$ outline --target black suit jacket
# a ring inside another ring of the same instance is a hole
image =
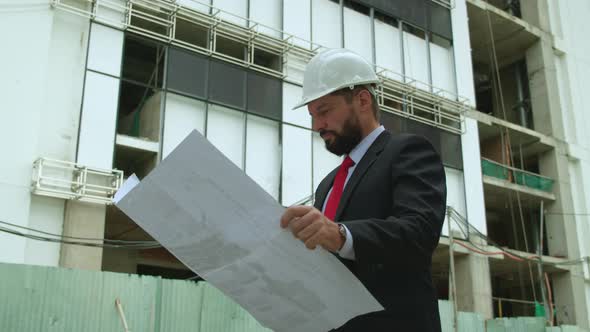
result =
[[[408,134],[394,135],[385,130],[378,137],[358,164],[346,185],[334,219],[346,225],[352,235],[355,261],[339,258],[348,267],[383,306],[386,310],[355,317],[336,331],[418,331],[422,332],[441,331],[437,299],[431,276],[431,256],[438,243],[446,208],[446,185],[444,169],[439,155],[424,137]],[[332,185],[338,169],[334,169],[320,184],[316,191],[315,207],[320,210]]]

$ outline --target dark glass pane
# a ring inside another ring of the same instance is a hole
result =
[[[246,105],[246,72],[243,68],[219,61],[215,60],[210,60],[209,82],[209,100],[244,110]]]
[[[435,3],[431,1],[429,11],[429,30],[447,39],[452,40],[451,17],[449,9]]]
[[[462,151],[461,136],[456,134],[454,134],[441,130],[441,153],[443,157],[443,163],[451,167],[459,169],[463,169]]]
[[[164,62],[165,56],[166,46],[131,35],[126,35],[124,47],[122,73],[122,77],[126,79],[131,80],[147,85],[157,87],[162,87]]]
[[[375,10],[387,15],[392,16],[401,20],[409,22],[425,29],[427,21],[426,18],[427,3],[431,0],[353,0],[367,6],[375,8]]]
[[[282,85],[279,79],[258,73],[254,72],[248,72],[248,83],[247,87],[248,91],[248,106],[247,108],[249,112],[272,118],[272,119],[281,120],[282,116]]]
[[[356,2],[352,0],[344,0],[343,5],[346,7],[365,15],[370,15],[370,8],[367,6],[358,2]]]
[[[169,51],[167,73],[167,89],[191,95],[202,98],[206,98],[209,60],[204,56],[172,47]]]
[[[430,141],[434,148],[440,155],[444,165],[450,167],[461,169],[463,168],[461,145],[461,136],[412,120],[387,112],[381,112],[381,122],[385,128],[395,134],[406,133],[410,133],[423,136]]]

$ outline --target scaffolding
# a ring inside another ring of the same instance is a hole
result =
[[[236,15],[197,1],[191,1],[202,8],[201,11],[178,4],[175,0],[81,0],[77,2],[65,0],[51,0],[51,7],[88,18],[93,21],[202,54],[267,74],[298,85],[302,84],[301,78],[288,75],[289,69],[303,70],[308,61],[316,54],[327,48],[290,34]],[[471,109],[466,98],[461,97],[452,92],[444,90],[384,68],[375,66],[379,77],[382,83],[379,89],[379,101],[383,110],[456,134],[463,134],[462,116],[466,111]],[[207,38],[202,42],[192,41],[177,35],[179,24],[203,31]],[[232,56],[219,50],[219,40],[230,41],[245,48],[244,57]],[[255,62],[257,53],[263,53],[280,59],[278,69]],[[435,1],[442,2],[448,7],[452,5],[451,1]],[[237,24],[227,19],[228,17],[244,24]]]
[[[123,182],[123,171],[117,170],[108,170],[89,167],[76,163],[46,158],[39,158],[34,162],[31,189],[32,193],[38,195],[103,204],[112,204],[112,198]]]

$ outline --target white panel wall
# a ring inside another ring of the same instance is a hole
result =
[[[463,176],[464,176],[462,171],[450,168],[445,168],[446,179],[447,187],[447,206],[450,206],[458,212],[461,216],[466,217],[465,189]],[[448,219],[449,218],[445,217],[445,222],[443,226],[442,234],[448,237]],[[456,221],[452,221],[451,226],[453,230],[460,231],[459,226]]]
[[[276,38],[280,38],[282,37],[280,32],[282,23],[282,15],[281,0],[250,0],[250,19],[255,22],[265,25],[271,28],[258,26],[258,31]]]
[[[345,41],[344,39],[345,48],[349,49],[359,54],[372,64],[373,60],[371,34],[371,21],[369,16],[363,14],[348,8],[344,8],[344,33]]]
[[[402,67],[400,30],[375,18],[375,34],[376,64],[380,66],[398,73],[402,73],[403,69]],[[390,78],[400,80],[400,76],[392,74]]]
[[[205,102],[200,101],[174,94],[168,93],[166,97],[166,102],[162,152],[164,158],[176,148],[193,130],[198,130],[201,134],[205,133],[206,106]]]
[[[427,51],[425,38],[424,40],[410,33],[404,31],[403,33],[404,53],[405,75],[412,79],[425,83],[429,83]],[[418,83],[417,87],[428,90],[428,86],[423,84]]]
[[[122,31],[102,25],[94,23],[92,23],[90,37],[87,67],[90,69],[115,76],[120,76],[123,47],[124,34]]]
[[[581,41],[590,33],[590,27],[587,23],[589,7],[587,1],[548,1],[550,8],[548,12],[551,20],[551,29],[565,54],[555,57],[555,65],[557,73],[562,120],[569,149],[572,155],[569,168],[571,189],[574,211],[577,215],[564,216],[565,221],[577,225],[576,230],[579,246],[579,256],[586,257],[590,255],[590,217],[589,213],[590,209],[590,175],[590,116],[588,112],[587,94],[590,89],[590,44]],[[585,280],[586,317],[581,318],[576,317],[579,326],[590,326],[590,266],[587,262],[578,274],[584,274]]]
[[[278,200],[279,196],[281,157],[280,140],[279,136],[280,130],[280,123],[252,115],[247,115],[247,122],[246,149],[246,173],[253,179],[273,197]]]
[[[466,211],[469,222],[479,229],[482,233],[487,234],[485,207],[483,191],[483,183],[481,167],[481,162],[479,142],[478,126],[476,120],[468,118],[464,118],[465,132],[461,138],[463,158],[464,176],[467,209]]]
[[[453,50],[455,61],[458,65],[456,67],[457,87],[459,95],[468,99],[471,106],[475,106],[475,93],[473,83],[473,75],[471,61],[471,49],[469,35],[469,28],[467,14],[466,0],[455,0],[455,6],[451,11],[451,19],[453,35]]]
[[[304,41],[311,41],[311,5],[310,1],[292,0],[283,0],[283,30],[288,33],[301,39],[294,39],[295,44],[308,49],[310,47],[309,43]]]
[[[243,169],[244,144],[245,122],[245,113],[233,110],[216,105],[209,105],[207,120],[207,139],[220,150],[226,156],[240,168]]]
[[[325,144],[323,139],[316,133],[314,133],[313,138],[313,183],[314,193],[322,179],[334,169],[340,165],[343,159],[331,153],[325,148]]]
[[[302,88],[296,85],[287,83],[283,83],[283,121],[288,123],[293,124],[307,128],[311,128],[311,117],[309,114],[306,106],[293,110],[292,111],[293,106],[297,104],[301,99],[302,92]]]
[[[96,12],[97,16],[96,21],[102,23],[118,28],[124,28],[126,20],[127,2],[126,0],[110,0],[107,2],[101,1],[99,6],[97,7]]]
[[[329,0],[312,0],[312,41],[325,47],[332,48],[338,48],[342,47],[341,40],[342,31],[341,30],[341,16],[339,4],[333,2]]]
[[[11,46],[10,52],[0,52],[0,112],[3,116],[0,126],[0,149],[5,157],[0,164],[0,197],[2,201],[0,209],[0,220],[27,227],[38,227],[31,216],[33,209],[43,214],[48,224],[61,226],[64,214],[53,214],[48,206],[38,206],[29,189],[33,161],[41,156],[73,161],[75,155],[89,26],[88,19],[51,9],[47,6],[38,6],[33,10],[16,10],[0,12],[0,31],[14,31],[15,27],[26,25],[26,29],[19,29],[18,33],[6,33],[2,35],[3,42]],[[59,248],[35,248],[30,240],[0,232],[0,262],[25,263],[33,259],[39,264],[56,265],[52,257],[59,253]]]
[[[304,199],[308,197],[312,194],[311,149],[311,131],[287,125],[283,125],[283,140],[282,163],[283,167],[282,180],[282,205],[289,206],[296,202]]]
[[[221,18],[228,21],[239,25],[246,26],[248,21],[244,19],[248,17],[247,8],[247,1],[229,0],[213,0],[213,6],[224,11],[220,15]]]
[[[65,204],[64,200],[55,198],[39,196],[31,196],[31,202],[29,220],[29,227],[35,229],[55,234],[62,235]],[[61,244],[29,239],[26,246],[26,264],[36,265],[59,266],[60,250]]]
[[[486,219],[483,189],[479,141],[479,135],[477,121],[469,118],[464,118],[464,133],[461,137],[463,160],[466,209],[466,216],[471,224],[475,225],[482,233],[487,234]],[[475,106],[475,95],[473,83],[473,75],[471,61],[471,50],[469,38],[469,29],[467,15],[466,0],[455,0],[455,6],[451,11],[453,38],[454,47],[453,50],[456,63],[461,64],[456,67],[457,88],[458,94],[468,99],[468,102],[471,106]]]
[[[78,130],[87,54],[89,23],[87,19],[59,11],[54,14],[51,43],[48,55],[47,80],[43,82],[45,87],[40,90],[44,95],[41,100],[42,106],[39,110],[41,114],[39,135],[37,149],[37,154],[62,160],[74,161],[78,142]],[[31,91],[27,85],[25,92],[29,97]]]
[[[451,93],[443,93],[444,96],[450,99],[455,99],[456,91],[455,74],[454,70],[453,51],[452,47],[446,48],[430,42],[431,67],[432,75],[432,85],[437,88],[443,89]]]
[[[77,160],[80,163],[89,166],[107,169],[112,168],[114,151],[117,110],[119,87],[119,80],[111,77],[89,71],[87,71],[82,108],[82,116],[81,121]]]

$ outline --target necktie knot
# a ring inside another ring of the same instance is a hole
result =
[[[334,220],[341,198],[348,173],[350,167],[352,167],[355,163],[348,155],[343,161],[335,177],[334,183],[326,205],[324,213],[329,219]]]
[[[348,156],[346,156],[341,165],[341,169],[342,168],[346,170],[347,170],[355,164],[355,162]]]

